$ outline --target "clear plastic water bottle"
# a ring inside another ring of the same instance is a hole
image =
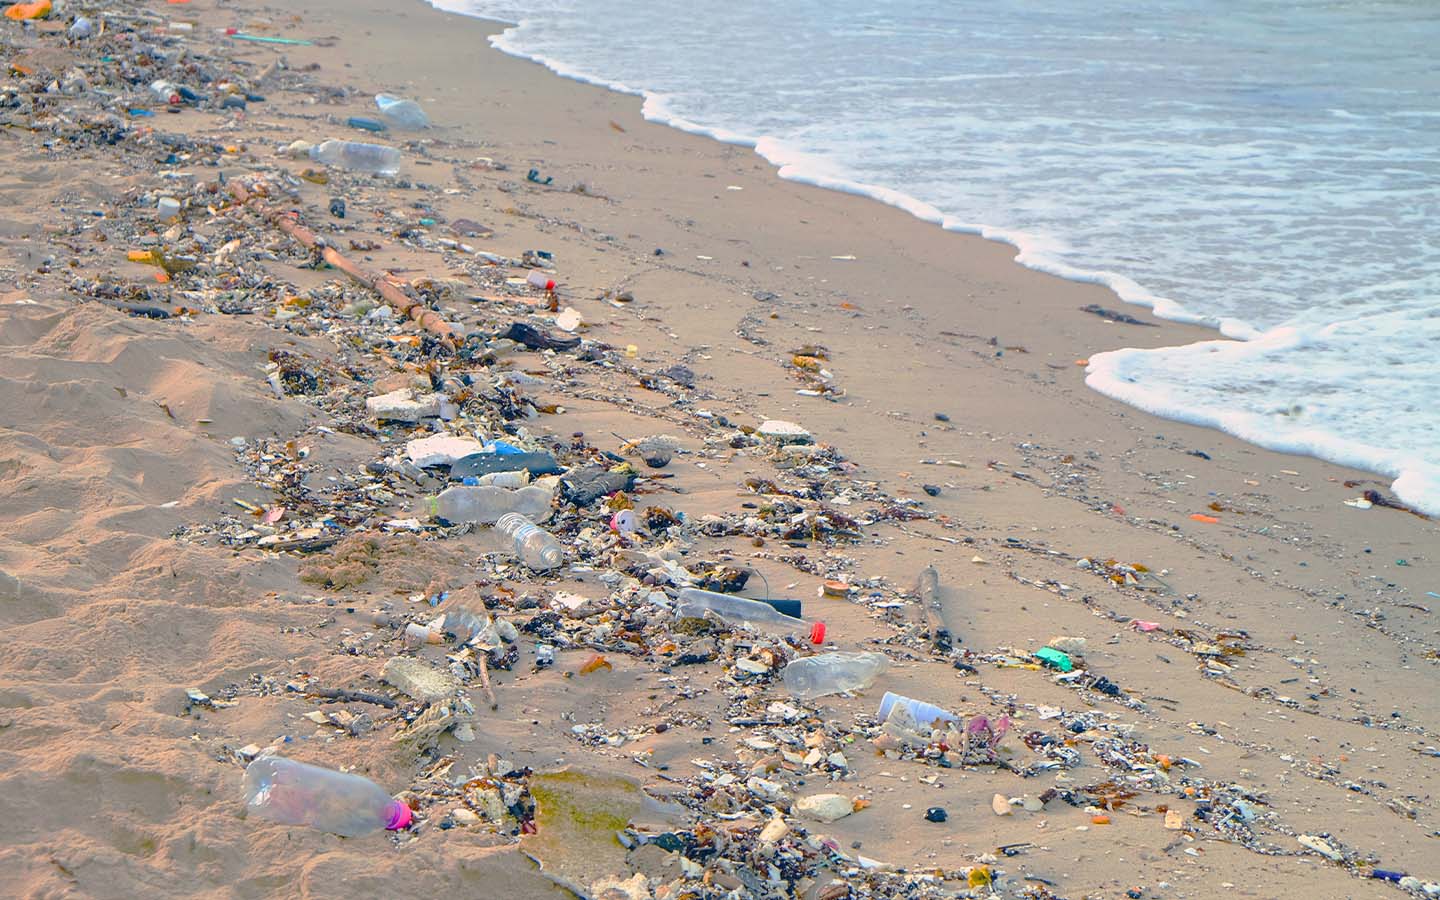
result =
[[[889,719],[897,708],[902,708],[913,721],[922,726],[927,726],[937,722],[960,722],[959,717],[938,706],[891,692],[887,692],[883,697],[876,716],[883,721]]]
[[[889,666],[889,660],[883,654],[872,652],[831,652],[792,660],[783,670],[782,677],[786,687],[792,695],[801,700],[810,700],[823,696],[870,687]]]
[[[310,149],[309,154],[312,160],[327,165],[354,171],[387,176],[392,176],[398,173],[402,157],[400,151],[392,147],[358,142],[328,140]]]
[[[428,510],[431,516],[443,519],[451,523],[472,523],[488,525],[496,523],[507,513],[518,513],[530,520],[544,521],[551,515],[552,492],[542,487],[532,486],[512,489],[491,485],[462,485],[451,486],[428,500]]]
[[[359,775],[344,773],[275,756],[260,756],[250,763],[244,774],[243,787],[248,813],[280,824],[302,825],[347,837],[356,837],[383,830],[402,830],[410,825],[412,814],[407,804],[393,798],[375,783]]]
[[[511,512],[500,517],[495,528],[513,542],[515,552],[527,565],[536,570],[548,570],[559,566],[563,560],[563,551],[556,539],[519,513]]]
[[[772,606],[761,601],[694,588],[686,588],[679,593],[675,613],[681,617],[703,617],[706,612],[710,612],[730,624],[741,624],[773,630],[802,634],[808,633],[813,643],[824,643],[824,623],[813,623],[781,613]]]
[[[382,93],[375,96],[375,101],[381,115],[395,127],[408,130],[421,130],[431,126],[426,114],[416,102],[388,94]]]

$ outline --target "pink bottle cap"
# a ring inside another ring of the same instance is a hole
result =
[[[408,805],[402,801],[396,800],[392,803],[390,821],[386,826],[386,830],[392,831],[403,830],[409,827],[413,818],[412,812]]]

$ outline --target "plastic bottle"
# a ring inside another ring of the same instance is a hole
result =
[[[179,105],[182,101],[178,86],[171,82],[163,79],[158,79],[149,84],[149,89],[154,96],[162,102],[172,105]]]
[[[518,471],[495,472],[479,476],[467,476],[467,479],[475,479],[475,483],[482,486],[492,486],[509,489],[518,489],[527,486],[531,481],[529,473],[523,469]]]
[[[346,119],[346,123],[351,127],[376,133],[384,132],[388,130],[386,123],[378,119],[367,117],[352,116]]]
[[[516,553],[531,569],[546,570],[559,566],[563,560],[563,551],[556,539],[519,513],[511,512],[500,517],[495,528],[512,541]]]
[[[312,160],[331,166],[379,175],[392,176],[398,173],[402,157],[399,150],[388,146],[348,141],[328,140],[310,149],[309,154]]]
[[[782,676],[787,689],[795,697],[802,700],[810,700],[823,696],[869,687],[889,667],[889,661],[883,654],[872,652],[831,652],[793,660],[784,668]]]
[[[786,615],[764,602],[737,596],[717,593],[694,588],[685,588],[679,594],[675,613],[681,617],[702,617],[707,611],[732,624],[745,624],[772,630],[799,633],[809,633],[814,644],[822,643],[824,638],[824,623],[814,623]]]
[[[336,771],[275,756],[260,756],[248,765],[244,774],[243,787],[248,812],[274,822],[287,825],[303,825],[347,837],[357,837],[382,830],[400,830],[409,826],[412,817],[409,806],[393,798],[375,783],[361,776]]]
[[[428,117],[417,103],[389,94],[382,93],[375,96],[375,101],[382,117],[398,128],[409,130],[419,130],[431,127]]]
[[[497,523],[506,513],[518,513],[529,519],[543,521],[549,518],[551,510],[552,492],[542,487],[530,486],[512,490],[503,487],[458,485],[450,487],[428,500],[429,515],[457,524],[466,522],[489,525]]]
[[[954,722],[960,721],[959,717],[937,706],[887,691],[882,699],[877,715],[882,721],[888,719],[897,705],[902,705],[906,707],[910,716],[920,725],[929,725],[937,721]]]
[[[73,40],[78,40],[92,37],[94,33],[94,24],[91,19],[84,16],[79,16],[73,23],[68,31],[68,36]]]

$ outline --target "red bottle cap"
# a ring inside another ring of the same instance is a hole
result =
[[[812,626],[810,637],[811,643],[818,646],[825,642],[826,629],[825,623],[817,621]]]
[[[557,286],[555,280],[547,280],[545,287],[546,292],[553,292]]]

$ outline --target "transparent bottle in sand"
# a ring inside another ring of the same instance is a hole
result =
[[[387,176],[398,174],[402,157],[400,151],[392,147],[359,142],[328,140],[309,150],[310,159],[327,165],[354,171]]]
[[[786,615],[765,602],[737,596],[717,593],[696,588],[684,588],[677,597],[676,615],[682,617],[703,617],[708,611],[731,625],[742,624],[767,630],[798,634],[809,634],[813,643],[823,643],[825,625]]]
[[[357,837],[383,830],[400,830],[409,826],[412,816],[409,807],[366,778],[275,756],[265,755],[254,759],[245,770],[243,788],[248,813],[283,825],[301,825],[347,837]]]
[[[529,486],[513,489],[492,485],[459,485],[450,487],[427,500],[429,515],[453,523],[496,524],[507,513],[517,513],[531,520],[542,520],[549,517],[553,495],[551,491],[539,486]]]
[[[563,562],[563,549],[555,538],[519,513],[511,512],[501,516],[495,528],[512,542],[515,553],[531,568],[537,570],[547,570],[555,568]]]
[[[872,652],[831,652],[792,660],[783,670],[782,677],[786,687],[793,697],[803,700],[810,700],[823,696],[870,687],[889,666],[889,661],[883,654]]]

